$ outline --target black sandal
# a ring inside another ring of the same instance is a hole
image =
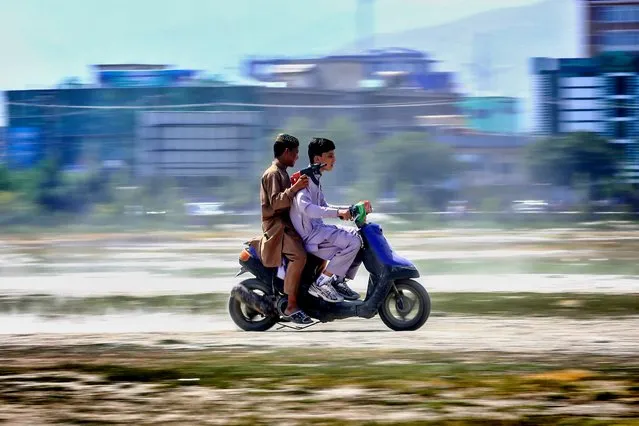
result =
[[[309,316],[300,309],[297,310],[297,311],[289,315],[285,316],[285,319],[287,319],[295,323],[305,325],[311,324],[313,321]]]

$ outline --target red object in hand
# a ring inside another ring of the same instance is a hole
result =
[[[301,176],[301,172],[299,171],[292,175],[290,179],[291,183],[291,185],[293,185],[298,181]]]

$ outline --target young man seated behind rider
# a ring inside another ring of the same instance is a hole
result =
[[[294,322],[302,324],[308,324],[313,321],[297,306],[297,300],[302,272],[306,262],[306,255],[303,243],[290,221],[290,208],[295,195],[301,190],[307,186],[308,179],[301,179],[291,186],[291,181],[286,169],[294,166],[298,158],[299,142],[294,136],[286,134],[279,134],[273,146],[274,160],[262,175],[260,192],[262,227],[263,235],[250,243],[257,249],[264,267],[279,267],[284,256],[288,261],[288,266],[284,280],[284,292],[288,297],[288,304],[284,313]]]
[[[354,278],[361,261],[357,256],[363,243],[355,227],[347,227],[325,224],[323,218],[340,218],[344,220],[351,219],[348,206],[331,206],[325,200],[320,182],[321,174],[315,175],[315,179],[309,180],[308,187],[299,191],[294,198],[290,213],[292,223],[298,233],[302,237],[307,252],[330,262],[325,270],[309,288],[309,293],[314,296],[319,297],[329,302],[340,302],[345,299],[354,300],[359,299],[360,295],[348,287],[344,280]],[[308,149],[310,164],[326,164],[321,170],[327,172],[333,169],[335,161],[335,145],[331,140],[323,138],[313,138],[309,144]],[[367,210],[370,210],[370,203],[366,202]]]

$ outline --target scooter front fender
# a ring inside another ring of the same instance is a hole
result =
[[[392,287],[393,281],[389,279],[386,274],[379,276],[371,274],[369,279],[369,283],[366,298],[363,304],[356,306],[356,316],[364,318],[371,318],[375,316]]]

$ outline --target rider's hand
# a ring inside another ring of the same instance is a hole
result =
[[[309,179],[307,175],[301,175],[299,179],[297,181],[291,188],[294,193],[296,193],[303,189],[308,187],[309,181]]]
[[[364,204],[366,213],[368,214],[372,213],[373,210],[372,205],[369,200],[361,200],[363,201],[359,201]]]
[[[339,209],[338,212],[338,217],[343,220],[350,220],[352,217],[349,209]]]

